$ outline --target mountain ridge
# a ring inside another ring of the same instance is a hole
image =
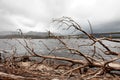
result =
[[[51,36],[49,32],[40,32],[30,31],[25,33],[24,32],[22,36],[21,33],[17,31],[2,31],[1,33],[0,31],[0,36],[1,40],[3,38],[22,38],[24,36],[26,38],[50,38],[50,36]],[[120,32],[110,32],[108,33],[95,33],[91,34],[94,35],[96,37],[101,37],[102,36],[106,37],[113,36],[111,37],[116,37],[120,38]],[[80,35],[82,35],[83,39],[85,36],[84,34],[77,34],[73,35],[69,34],[70,35],[63,35],[65,34],[62,35],[58,33],[53,33],[54,35],[64,37],[62,38],[66,38],[66,36],[72,36],[70,37],[75,36],[76,36],[76,37]]]

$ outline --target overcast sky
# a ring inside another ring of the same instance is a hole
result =
[[[52,28],[52,26],[50,26],[50,21],[51,23],[52,18],[58,18],[64,16],[70,17],[74,19],[78,22],[79,22],[82,27],[86,30],[89,31],[89,27],[87,21],[88,20],[90,20],[91,24],[92,24],[94,32],[109,32],[120,31],[120,0],[0,0],[0,31],[16,31],[16,29],[21,29],[25,32],[30,31],[39,31],[43,32],[49,30],[49,29],[55,31],[55,28]]]

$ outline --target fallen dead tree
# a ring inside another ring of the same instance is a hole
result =
[[[117,42],[119,45],[120,41],[119,40],[115,40],[107,38],[99,38],[99,39],[94,37],[93,35],[88,33],[81,28],[81,26],[72,19],[68,17],[63,17],[58,19],[53,20],[53,22],[57,22],[57,24],[62,26],[66,26],[66,30],[70,29],[71,28],[75,28],[75,30],[79,31],[86,35],[91,42],[89,45],[79,45],[79,47],[86,46],[92,46],[93,48],[93,52],[91,54],[87,54],[83,52],[78,49],[74,48],[70,46],[62,39],[50,32],[50,36],[51,34],[55,39],[59,41],[59,43],[63,46],[58,46],[53,49],[51,49],[43,42],[42,42],[45,47],[49,50],[49,54],[47,55],[43,55],[40,53],[36,53],[32,47],[28,44],[27,40],[23,37],[24,45],[21,41],[17,40],[28,52],[30,54],[27,56],[28,58],[35,57],[39,58],[42,60],[39,62],[35,61],[33,62],[34,67],[36,65],[36,67],[33,68],[32,71],[29,69],[24,71],[26,72],[28,72],[34,75],[40,76],[44,76],[45,78],[45,75],[42,75],[41,70],[38,70],[37,73],[34,72],[39,65],[40,64],[44,64],[44,61],[48,60],[52,60],[51,59],[55,61],[57,60],[64,61],[68,62],[68,64],[64,65],[64,68],[69,66],[69,67],[66,71],[66,69],[62,72],[60,74],[54,74],[55,73],[56,73],[56,69],[60,69],[58,68],[63,65],[59,64],[58,62],[57,65],[53,64],[51,65],[56,67],[48,72],[45,73],[47,77],[53,76],[52,77],[51,79],[53,79],[53,77],[56,77],[63,80],[67,78],[67,79],[71,78],[71,76],[77,77],[78,79],[89,80],[93,78],[99,77],[100,75],[104,75],[110,73],[108,74],[112,74],[111,71],[120,71],[120,62],[119,64],[120,56],[120,52],[116,52],[112,50],[107,45],[103,43],[103,39],[104,40],[112,42]],[[69,52],[66,54],[75,55],[81,58],[77,59],[75,59],[70,57],[62,56],[57,56],[51,55],[54,51],[58,51],[60,50],[66,50]],[[19,65],[16,63],[16,59],[21,58],[23,58],[23,56],[19,56],[17,57],[13,55],[11,59],[10,64],[12,61],[12,66],[17,65],[21,68],[21,65]],[[100,54],[103,54],[107,56],[112,56],[111,58],[107,59],[103,56]],[[103,49],[97,47],[96,44],[99,44]],[[89,73],[88,71],[92,69],[94,69],[90,72]],[[100,52],[99,54],[97,51],[98,49]],[[89,74],[85,74],[86,71]],[[51,75],[52,73],[55,75]],[[22,69],[24,70],[22,67],[21,71]],[[74,72],[77,71],[77,73]],[[26,59],[21,59],[24,60]],[[34,73],[31,72],[33,71]],[[77,44],[76,46],[78,46]],[[15,52],[14,50],[13,52]],[[35,64],[39,64],[37,65]],[[21,33],[22,35],[22,32]],[[118,47],[119,49],[119,46]],[[47,74],[48,73],[50,74]]]
[[[21,76],[13,75],[14,74],[9,74],[2,72],[0,72],[0,79],[3,80],[38,80],[34,78],[29,78]]]

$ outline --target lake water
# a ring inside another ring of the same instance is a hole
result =
[[[56,39],[28,39],[26,40],[29,46],[34,49],[35,52],[39,54],[45,54],[43,55],[49,54],[52,50],[56,48],[60,48],[64,46]],[[25,44],[23,39],[0,39],[0,47],[1,53],[3,49],[4,50],[8,51],[8,53],[4,53],[7,54],[12,53],[13,49],[17,48],[16,49],[16,54],[26,54],[28,53],[25,49],[17,40],[18,40],[24,44]],[[82,53],[91,55],[92,53],[93,55],[93,46],[81,46],[84,45],[88,45],[92,43],[92,41],[87,39],[62,39],[66,44],[67,45],[72,48],[74,48],[81,51]],[[112,51],[116,52],[120,52],[120,43],[118,43],[107,41],[103,40],[105,41],[102,41],[103,43],[109,47]],[[52,55],[61,56],[71,57],[76,58],[80,58],[76,55],[73,55],[75,56],[69,54],[69,51],[65,50],[55,50],[57,51],[53,51],[52,54]],[[98,48],[96,53],[100,54],[105,57],[107,58],[112,56],[107,56],[102,53]],[[101,48],[103,50],[105,49],[97,43],[95,45],[99,48]]]

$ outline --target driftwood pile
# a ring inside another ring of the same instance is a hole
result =
[[[68,44],[64,42],[64,40],[55,35],[51,33],[50,33],[53,37],[54,35],[54,39],[58,40],[62,46],[54,48],[55,49],[50,50],[49,54],[47,55],[43,55],[39,53],[39,54],[34,51],[34,49],[29,46],[25,38],[24,40],[25,44],[24,44],[18,40],[17,41],[28,51],[29,55],[23,56],[16,56],[12,55],[11,57],[7,58],[6,57],[4,61],[1,65],[0,70],[0,79],[4,79],[23,80],[100,80],[98,79],[111,80],[115,79],[117,80],[119,79],[120,71],[120,52],[116,52],[111,50],[109,47],[109,46],[106,45],[101,41],[106,40],[112,42],[118,43],[119,45],[120,41],[119,40],[108,38],[102,37],[104,38],[96,38],[91,34],[89,34],[81,28],[81,26],[72,19],[68,17],[64,17],[57,19],[53,20],[53,22],[57,22],[58,25],[68,27],[65,29],[75,28],[76,31],[80,31],[81,32],[87,36],[90,41],[91,39],[91,44],[89,45],[79,45],[79,47],[84,46],[93,46],[93,53],[89,54],[84,53],[79,50],[80,49],[71,48]],[[52,53],[53,52],[58,50],[66,50],[72,55],[76,55],[81,58],[77,59],[71,58],[63,56],[64,57],[51,55]],[[111,58],[107,59],[105,59],[105,57],[101,55],[101,53],[105,55],[112,56]],[[55,63],[57,60],[66,62],[65,64]],[[39,60],[41,61],[32,60],[29,58],[35,58],[33,57],[41,59]],[[96,43],[100,45],[103,49],[98,48],[97,46],[95,45]],[[95,51],[99,49],[102,52],[98,53]],[[48,49],[47,44],[43,44],[47,47]],[[118,46],[116,47],[120,49],[120,46]],[[114,72],[119,72],[117,73],[112,73]],[[15,54],[14,52],[16,51],[13,51],[14,55]]]

